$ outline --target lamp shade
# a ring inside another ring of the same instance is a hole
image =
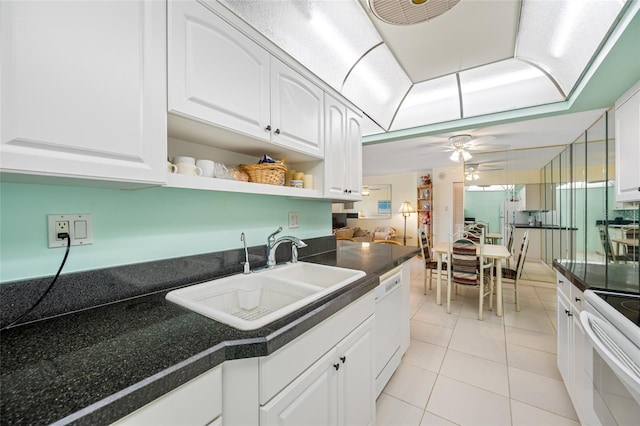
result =
[[[404,201],[398,211],[404,215],[408,215],[415,212],[415,211],[412,207],[409,201]]]

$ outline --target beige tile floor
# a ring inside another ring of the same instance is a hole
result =
[[[488,310],[484,314],[484,321],[477,321],[477,289],[463,288],[452,303],[452,313],[447,314],[444,306],[435,305],[435,277],[432,290],[423,295],[423,275],[421,258],[413,258],[411,264],[411,344],[399,367],[377,400],[377,426],[414,425],[535,425],[580,425],[556,366],[556,309],[555,272],[539,262],[527,262],[520,287],[521,311],[515,312],[513,286],[504,281],[504,317],[500,318]]]

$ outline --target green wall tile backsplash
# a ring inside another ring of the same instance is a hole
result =
[[[290,234],[303,238],[331,235],[331,202],[323,200],[306,200],[274,196],[179,189],[158,187],[138,190],[127,190],[10,183],[2,182],[0,186],[0,283],[55,274],[64,254],[64,248],[48,249],[47,244],[47,214],[93,214],[94,245],[72,247],[63,273],[218,251],[241,247],[240,233],[245,232],[249,246],[265,245],[268,235],[281,225],[284,229],[282,235]],[[288,230],[288,215],[290,211],[300,212],[300,228]]]

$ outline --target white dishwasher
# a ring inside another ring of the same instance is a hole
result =
[[[401,347],[402,325],[402,265],[380,276],[380,285],[375,289],[375,349],[376,397],[380,394],[385,386],[400,363],[402,355]]]

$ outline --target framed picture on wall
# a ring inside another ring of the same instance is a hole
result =
[[[391,201],[389,200],[381,200],[379,201],[378,202],[378,214],[390,214],[391,212]]]

